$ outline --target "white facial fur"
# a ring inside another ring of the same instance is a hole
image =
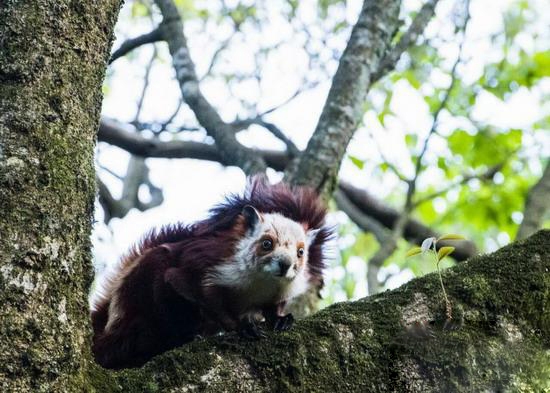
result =
[[[306,291],[308,286],[309,275],[307,269],[308,249],[319,230],[311,230],[306,232],[302,225],[279,214],[261,214],[257,213],[257,221],[237,246],[237,251],[232,263],[223,264],[208,278],[209,284],[229,286],[245,291],[252,305],[259,305],[275,300],[288,300]],[[269,240],[272,244],[272,249],[263,248],[264,240]],[[301,247],[304,253],[299,255]],[[289,270],[284,271],[287,265]]]

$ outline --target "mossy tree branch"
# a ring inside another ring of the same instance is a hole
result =
[[[159,356],[140,369],[105,375],[114,391],[154,392],[158,391],[245,392],[317,391],[430,392],[514,391],[522,386],[528,386],[535,391],[544,391],[550,378],[550,230],[539,232],[525,241],[517,242],[489,255],[479,256],[445,271],[443,277],[453,307],[454,329],[444,329],[445,309],[437,275],[433,274],[414,280],[398,289],[353,302],[336,304],[298,323],[291,332],[270,334],[268,339],[257,342],[243,341],[232,335],[199,341]]]

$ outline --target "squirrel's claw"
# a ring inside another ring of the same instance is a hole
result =
[[[258,339],[265,338],[266,336],[265,332],[259,327],[258,327],[256,323],[250,321],[246,321],[248,322],[243,323],[240,328],[239,331],[240,336],[244,338],[251,339]]]
[[[294,318],[292,314],[290,314],[290,313],[286,315],[281,317],[278,317],[276,321],[274,326],[274,330],[279,331],[284,331],[288,330],[292,327],[294,322]]]

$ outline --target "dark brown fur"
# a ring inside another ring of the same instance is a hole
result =
[[[104,295],[99,297],[91,314],[94,332],[93,351],[99,364],[108,368],[121,368],[141,365],[153,356],[192,340],[197,335],[209,334],[222,330],[237,330],[238,316],[243,312],[239,300],[239,294],[228,287],[203,286],[204,276],[214,267],[229,262],[238,241],[244,237],[247,229],[245,220],[241,213],[246,205],[254,206],[260,213],[279,213],[301,224],[307,229],[322,228],[310,246],[307,267],[309,271],[311,284],[321,287],[324,264],[322,246],[331,235],[331,231],[323,226],[326,213],[315,192],[304,188],[291,188],[283,184],[271,185],[261,178],[253,178],[242,195],[234,195],[227,197],[225,202],[212,209],[208,218],[191,225],[178,224],[164,227],[158,231],[152,231],[123,258],[116,274],[104,284]],[[262,310],[269,321],[284,308],[284,301],[274,299],[273,304],[267,304]],[[118,307],[122,312],[122,316],[105,331],[114,294],[118,299]]]

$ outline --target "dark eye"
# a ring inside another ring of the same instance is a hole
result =
[[[268,251],[272,250],[273,246],[273,242],[270,240],[268,239],[264,239],[262,243],[262,249],[266,251]]]
[[[304,252],[304,248],[299,248],[297,252],[298,257],[302,257],[303,256],[305,251]]]

